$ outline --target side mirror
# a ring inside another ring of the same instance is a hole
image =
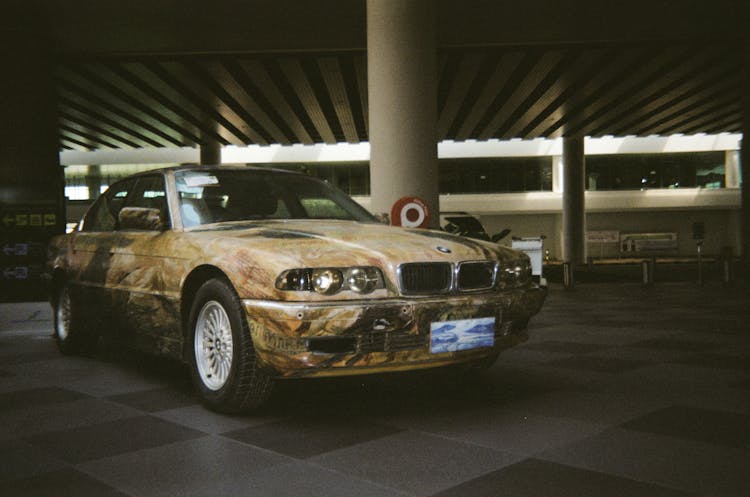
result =
[[[496,234],[492,235],[491,240],[496,243],[506,237],[511,231],[512,230],[507,228]]]
[[[125,207],[120,210],[118,215],[119,229],[124,230],[134,230],[161,231],[165,228],[161,215],[160,209],[154,208],[132,207]]]

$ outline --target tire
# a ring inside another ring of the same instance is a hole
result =
[[[270,396],[274,382],[270,375],[259,367],[249,328],[238,297],[229,284],[221,279],[211,279],[202,285],[197,292],[191,306],[188,337],[189,362],[192,381],[204,404],[216,412],[231,413],[249,411],[262,405]]]
[[[80,317],[80,310],[77,304],[71,297],[69,286],[63,283],[58,290],[55,298],[54,313],[54,333],[58,347],[62,354],[67,355],[71,355],[80,354],[88,350],[92,344],[83,330],[83,326]]]

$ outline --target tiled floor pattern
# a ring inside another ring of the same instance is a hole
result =
[[[203,409],[192,393],[182,366],[131,353],[62,358],[51,337],[51,313],[45,304],[2,304],[0,313],[0,496],[201,496],[205,495],[282,496],[426,496],[591,497],[749,496],[750,487],[750,297],[720,286],[664,283],[648,290],[635,285],[589,284],[567,292],[554,285],[542,313],[531,322],[529,342],[503,354],[495,366],[477,375],[454,370],[345,379],[284,382],[263,411],[242,416],[224,416]]]

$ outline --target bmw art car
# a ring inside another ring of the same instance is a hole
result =
[[[131,176],[112,185],[91,207],[73,232],[53,239],[48,260],[56,339],[63,353],[77,353],[97,342],[102,335],[117,338],[111,342],[178,359],[188,364],[195,387],[206,406],[228,413],[252,409],[266,401],[276,381],[285,378],[379,373],[463,364],[482,367],[491,364],[502,350],[525,340],[528,320],[539,311],[547,291],[532,281],[528,256],[495,244],[431,230],[398,228],[381,224],[356,202],[328,184],[305,175],[278,170],[243,167],[182,166]]]

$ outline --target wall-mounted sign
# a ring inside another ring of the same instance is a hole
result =
[[[395,202],[391,210],[390,219],[392,225],[413,228],[425,228],[429,226],[430,214],[429,209],[424,201],[417,197],[404,197]]]
[[[586,241],[590,243],[619,243],[620,239],[620,232],[611,230],[601,230],[597,231],[586,231]]]

